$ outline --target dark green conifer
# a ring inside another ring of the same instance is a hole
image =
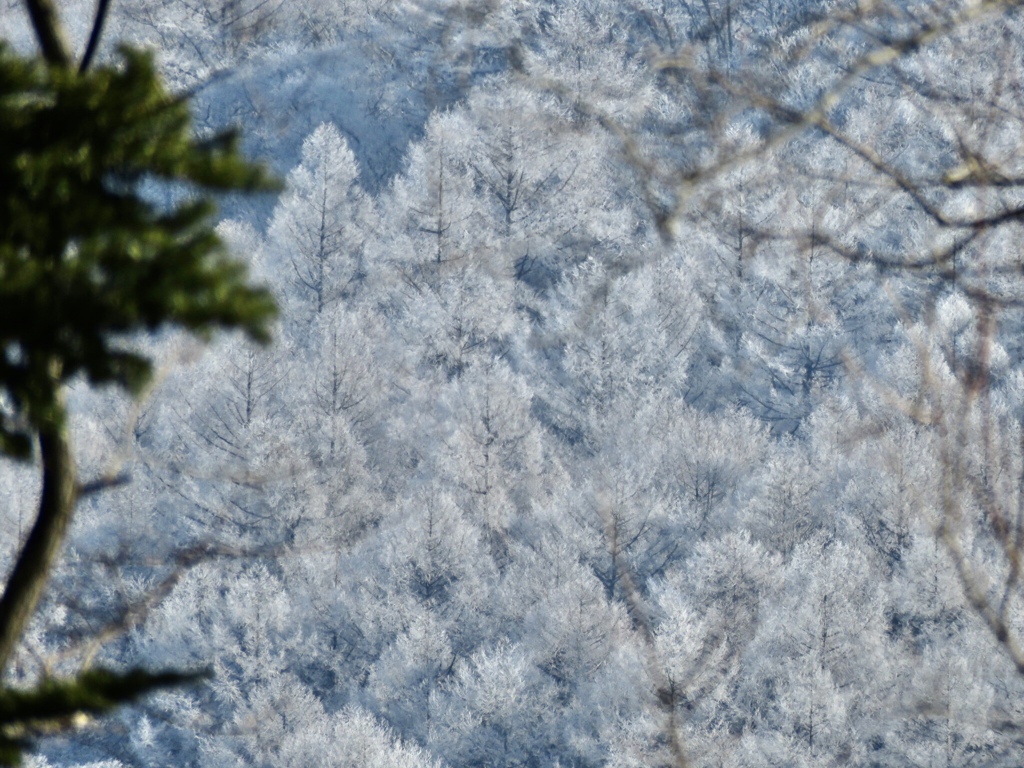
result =
[[[233,133],[198,140],[193,133],[187,102],[166,93],[150,56],[124,47],[117,63],[87,71],[70,67],[67,55],[21,58],[0,44],[0,455],[28,460],[37,444],[43,479],[37,518],[0,596],[0,679],[38,603],[68,529],[80,491],[68,438],[63,391],[69,381],[80,377],[95,385],[114,385],[136,395],[150,376],[151,362],[131,345],[132,334],[174,326],[204,337],[217,328],[238,328],[259,341],[267,341],[275,309],[269,291],[249,285],[245,266],[229,258],[214,231],[214,192],[267,190],[275,186],[263,170],[242,159]],[[194,679],[194,675],[172,672],[87,670],[71,680],[45,680],[32,690],[0,689],[0,765],[16,765],[32,737],[133,699],[151,689]]]

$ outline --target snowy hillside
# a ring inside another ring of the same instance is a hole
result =
[[[174,88],[191,90],[202,130],[240,124],[247,149],[285,180],[279,197],[225,200],[221,235],[276,296],[282,312],[270,348],[225,336],[206,349],[173,334],[140,340],[166,368],[139,408],[108,391],[74,387],[75,439],[83,478],[122,464],[132,483],[85,499],[47,603],[22,648],[12,683],[98,660],[110,665],[214,669],[210,683],[156,695],[84,730],[45,740],[29,766],[541,766],[1020,765],[1024,718],[1024,615],[1019,574],[1024,534],[1024,379],[1020,237],[1024,24],[1013,3],[747,1],[552,0],[478,4],[127,0],[114,5],[107,37],[154,46]],[[0,566],[6,571],[30,523],[37,482],[31,468],[0,464]],[[19,4],[8,3],[0,17],[20,50],[32,46]],[[84,36],[92,4],[71,6],[71,33]]]

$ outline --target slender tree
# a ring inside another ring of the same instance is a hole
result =
[[[165,92],[150,56],[122,48],[119,64],[89,69],[95,40],[80,65],[75,63],[51,2],[30,0],[26,4],[43,55],[25,59],[0,46],[0,220],[0,448],[7,456],[26,460],[37,453],[43,485],[35,520],[7,578],[0,599],[0,674],[10,668],[19,641],[41,599],[80,498],[118,480],[81,483],[76,473],[64,393],[69,380],[83,378],[94,385],[112,385],[139,395],[149,377],[151,361],[125,341],[131,334],[175,326],[204,337],[218,327],[240,327],[256,340],[266,341],[274,306],[266,291],[249,286],[244,267],[228,258],[212,228],[212,191],[268,189],[268,176],[239,157],[233,135],[225,134],[200,141],[192,135],[187,103]],[[154,687],[187,678],[181,674],[115,673],[95,670],[68,681],[47,681],[31,692],[0,691],[0,762],[15,764],[31,728],[64,721],[74,713],[100,711]],[[201,193],[158,206],[143,184],[186,185]],[[94,26],[99,35],[105,2]]]

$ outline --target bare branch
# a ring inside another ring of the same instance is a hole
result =
[[[55,6],[53,0],[25,0],[30,19],[44,58],[49,64],[65,68],[71,66],[71,58],[62,25]]]
[[[43,477],[42,491],[36,521],[8,579],[0,603],[0,677],[7,668],[18,642],[36,608],[71,523],[76,502],[78,488],[70,446],[63,423],[41,430],[39,440]]]
[[[98,49],[109,8],[110,0],[97,0],[97,7],[93,25],[85,52],[79,67],[79,73],[82,74],[86,72],[91,64]]]

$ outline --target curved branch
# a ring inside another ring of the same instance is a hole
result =
[[[22,549],[0,599],[0,677],[6,669],[17,645],[37,606],[69,528],[78,496],[78,488],[70,444],[62,418],[53,420],[38,436],[42,463],[42,489],[37,519]],[[59,402],[62,417],[64,404]]]
[[[106,18],[109,10],[110,0],[98,0],[95,18],[86,49],[79,67],[79,74],[85,73],[91,64],[96,52],[98,48]]]

